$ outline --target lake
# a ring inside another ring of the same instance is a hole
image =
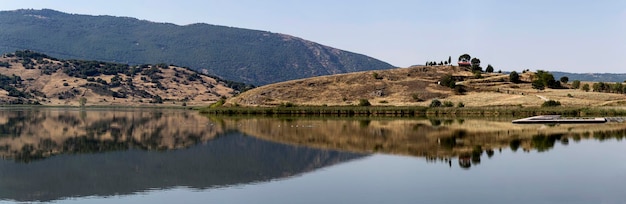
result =
[[[511,124],[512,118],[451,118],[435,119],[413,118],[265,118],[204,116],[190,110],[148,109],[102,109],[24,108],[4,107],[0,112],[0,202],[111,203],[626,203],[626,124],[622,123],[593,124],[527,125]]]

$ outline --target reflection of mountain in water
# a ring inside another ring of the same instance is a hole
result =
[[[153,189],[160,189],[184,186],[200,189],[265,181],[294,175],[361,157],[362,155],[291,146],[264,141],[236,133],[229,133],[202,144],[185,149],[167,151],[163,152],[134,150],[111,152],[98,154],[64,155],[29,163],[18,163],[5,160],[0,162],[0,200],[6,199],[20,201],[47,201],[70,197],[95,196],[108,196],[131,193]]]

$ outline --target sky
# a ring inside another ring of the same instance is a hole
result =
[[[624,56],[626,49],[626,1],[622,0],[526,0],[522,1],[482,0],[340,0],[262,0],[117,0],[0,0],[0,10],[31,9],[45,8],[77,14],[123,16],[145,20],[186,25],[194,23],[204,23],[288,34],[325,45],[373,57],[399,67],[406,67],[431,61],[444,61],[451,55],[454,62],[462,54],[467,53],[480,59],[484,68],[490,63],[496,70],[508,71],[535,70],[562,71],[581,73],[626,73]]]

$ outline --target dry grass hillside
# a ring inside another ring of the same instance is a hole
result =
[[[0,58],[0,76],[2,83],[0,94],[0,104],[27,104],[62,105],[79,106],[82,97],[86,105],[179,105],[207,105],[213,103],[223,97],[230,97],[236,92],[222,81],[205,75],[199,74],[186,68],[166,65],[153,65],[131,66],[119,64],[101,62],[53,59],[41,54],[22,52],[22,55],[8,54]]]
[[[367,99],[372,105],[387,106],[428,106],[433,99],[452,102],[456,105],[460,102],[469,107],[479,107],[518,106],[531,107],[540,106],[546,100],[558,100],[565,106],[595,106],[622,105],[626,104],[626,95],[605,93],[587,92],[577,89],[549,89],[541,90],[533,89],[530,82],[534,76],[533,72],[520,73],[521,83],[510,83],[508,74],[492,73],[483,73],[482,78],[478,79],[471,72],[464,68],[453,66],[412,66],[414,67],[386,70],[370,71],[310,78],[290,81],[268,85],[253,89],[229,100],[226,104],[246,106],[275,106],[283,104],[290,104],[310,106],[317,106],[321,105],[336,106],[357,105],[360,99]],[[462,93],[438,84],[441,78],[450,73],[458,84],[463,86],[466,92]]]

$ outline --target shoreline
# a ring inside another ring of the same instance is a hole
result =
[[[203,108],[199,109],[199,113],[208,115],[249,116],[313,116],[336,117],[351,117],[355,116],[378,117],[427,117],[431,116],[444,117],[525,117],[540,115],[561,115],[571,117],[604,116],[626,116],[626,110],[622,107],[599,107],[595,108],[583,107],[534,107],[522,108],[500,107],[471,107],[455,108],[451,107],[445,108],[433,108],[417,106],[406,107],[378,106],[371,106],[367,107],[357,106],[304,106],[300,107],[233,107]]]

